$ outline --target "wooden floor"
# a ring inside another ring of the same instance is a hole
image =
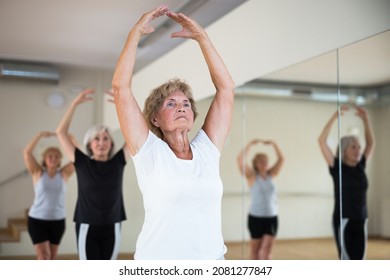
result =
[[[335,243],[333,239],[305,239],[301,240],[277,240],[273,252],[272,259],[277,260],[336,260],[338,259],[336,247]],[[366,259],[371,260],[390,260],[390,239],[369,239],[366,254]],[[225,256],[226,259],[240,260],[238,259],[248,259],[249,249],[249,244],[233,243],[235,244],[227,244],[229,250]]]
[[[336,248],[333,239],[327,239],[314,239],[292,240],[277,240],[273,252],[273,260],[337,260],[337,255]],[[369,260],[390,260],[390,239],[377,239],[371,238],[368,242],[366,257]],[[243,260],[247,259],[249,250],[248,243],[236,242],[238,243],[226,243],[228,251],[224,259],[231,260]],[[0,257],[0,259],[17,260],[28,260],[35,259],[35,256],[23,256],[21,257]],[[77,255],[60,255],[58,259],[69,260],[73,260],[77,259]],[[120,254],[118,259],[133,259],[133,254]]]

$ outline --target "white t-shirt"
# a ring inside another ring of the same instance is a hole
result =
[[[165,142],[150,132],[146,141],[140,150],[133,158],[139,186],[142,193],[145,211],[145,220],[136,245],[135,259],[221,259],[226,252],[221,230],[221,202],[223,190],[222,182],[219,173],[219,163],[220,153],[202,129],[190,143],[193,155],[193,160],[183,160],[178,158]]]

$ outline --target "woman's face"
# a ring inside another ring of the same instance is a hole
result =
[[[168,131],[173,131],[178,129],[190,131],[192,127],[194,120],[194,114],[192,110],[190,100],[181,91],[177,91],[172,93],[164,100],[162,105],[152,121],[155,126],[160,128],[163,132]]]
[[[260,155],[256,157],[255,162],[256,168],[258,172],[262,172],[267,171],[268,165],[268,158],[264,155]]]
[[[358,140],[352,140],[351,142],[346,149],[344,155],[344,160],[348,161],[357,162],[359,161],[360,156],[360,152],[361,148],[360,144]]]
[[[94,157],[99,158],[104,157],[108,157],[110,151],[112,146],[112,141],[110,136],[108,132],[104,131],[97,134],[96,135],[90,142],[90,148]]]
[[[61,158],[61,156],[57,151],[51,150],[45,156],[44,160],[46,168],[49,169],[58,168],[60,165],[62,156]]]

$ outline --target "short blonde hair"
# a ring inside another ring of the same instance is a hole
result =
[[[99,134],[105,132],[107,132],[110,138],[112,143],[111,146],[109,153],[109,158],[111,158],[114,151],[114,142],[111,130],[106,126],[102,124],[98,124],[90,128],[86,133],[83,140],[83,143],[85,147],[86,151],[89,156],[93,156],[93,153],[90,147],[90,144],[93,138],[94,138]]]
[[[41,164],[43,168],[47,168],[45,161],[45,160],[49,153],[53,152],[58,154],[60,158],[59,165],[56,167],[60,167],[61,165],[62,154],[61,150],[57,147],[52,146],[45,149],[42,154],[42,159]]]
[[[198,115],[196,108],[194,99],[192,94],[192,90],[190,86],[184,81],[177,78],[174,78],[156,88],[152,90],[150,94],[145,101],[143,113],[148,126],[151,131],[160,138],[163,138],[163,134],[160,128],[153,125],[152,119],[161,107],[165,99],[171,94],[177,91],[181,91],[189,99],[194,116],[194,121]]]

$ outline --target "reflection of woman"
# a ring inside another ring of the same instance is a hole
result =
[[[125,146],[113,155],[114,143],[108,127],[101,125],[94,126],[85,134],[84,143],[87,153],[86,155],[76,147],[68,135],[68,130],[74,113],[78,105],[90,100],[93,93],[93,89],[88,89],[81,92],[72,103],[62,120],[57,130],[57,134],[66,155],[74,163],[77,175],[78,189],[78,195],[74,218],[76,225],[76,230],[79,255],[80,259],[100,259],[104,260],[117,258],[121,236],[121,222],[126,219],[123,202],[122,189],[123,170],[126,163],[126,159],[129,155]]]
[[[277,176],[284,162],[284,158],[277,144],[273,141],[267,141],[256,139],[248,143],[246,147],[238,155],[237,160],[240,171],[246,178],[251,190],[251,203],[248,218],[248,227],[251,235],[250,254],[250,259],[270,259],[278,227],[278,220],[277,216],[278,212],[276,192],[272,179]],[[252,168],[244,162],[251,147],[261,143],[267,145],[272,145],[277,155],[277,161],[270,169],[268,166],[268,158],[266,154],[262,153],[257,153],[252,160]]]
[[[35,197],[28,214],[28,231],[33,242],[38,260],[51,260],[56,259],[59,246],[62,237],[65,230],[65,219],[66,215],[65,206],[65,199],[66,187],[65,183],[74,171],[73,164],[69,163],[60,168],[62,155],[61,151],[56,147],[50,147],[45,150],[42,155],[42,163],[39,164],[32,152],[41,138],[55,136],[55,133],[42,131],[34,137],[24,150],[24,158],[25,164],[31,175],[33,180]]]
[[[187,16],[169,11],[167,7],[162,6],[143,15],[131,30],[118,62],[114,75],[113,84],[116,106],[121,128],[133,158],[139,186],[143,195],[145,211],[145,218],[142,230],[137,241],[135,259],[222,259],[226,251],[221,230],[221,201],[223,189],[219,173],[219,157],[230,129],[234,98],[234,84],[225,66],[204,29]],[[198,43],[208,66],[211,77],[216,89],[216,93],[202,128],[190,143],[188,136],[197,113],[189,85],[178,79],[171,80],[153,90],[146,101],[143,115],[132,93],[131,85],[137,46],[141,37],[154,31],[150,24],[154,19],[166,15],[182,26],[182,30],[172,34],[172,36],[192,39]]]
[[[367,210],[366,195],[368,187],[368,181],[365,173],[366,161],[373,152],[375,143],[374,138],[369,119],[368,113],[362,108],[356,107],[356,115],[362,119],[365,131],[365,138],[366,146],[361,156],[361,147],[358,138],[354,136],[348,136],[342,137],[340,142],[341,162],[341,167],[342,199],[340,202],[339,183],[339,164],[338,151],[335,156],[327,144],[327,139],[332,125],[338,116],[337,112],[334,113],[324,128],[319,138],[319,142],[322,153],[328,165],[334,183],[335,205],[333,215],[333,223],[334,233],[338,249],[340,259],[364,259],[367,239]],[[342,106],[341,112],[348,110],[348,106]],[[342,215],[340,215],[340,209],[342,209]]]

